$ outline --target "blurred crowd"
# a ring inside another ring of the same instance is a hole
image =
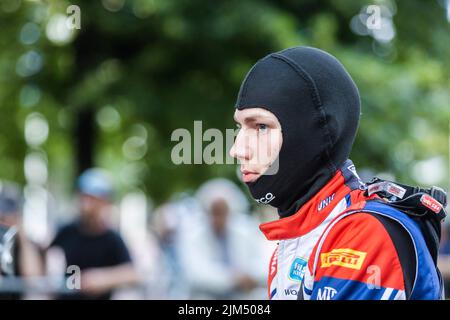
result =
[[[70,220],[55,221],[47,240],[39,242],[28,236],[23,221],[24,196],[19,185],[5,181],[0,181],[0,299],[267,299],[266,281],[269,258],[276,244],[265,240],[258,227],[260,223],[277,216],[267,206],[258,208],[258,212],[251,212],[246,195],[231,181],[220,178],[207,181],[192,194],[183,195],[152,210],[146,208],[143,219],[137,219],[134,210],[137,206],[117,205],[119,201],[110,173],[98,168],[86,170],[78,179],[74,205],[76,213]],[[447,298],[450,291],[450,223],[443,224],[439,264],[446,286]],[[114,219],[118,212],[123,211],[120,219]]]
[[[23,221],[23,197],[21,188],[16,184],[4,181],[0,183],[0,264],[2,275],[0,283],[0,298],[7,299],[267,299],[266,279],[269,259],[275,244],[265,240],[257,227],[264,219],[260,214],[252,213],[246,197],[236,185],[225,179],[216,179],[205,182],[194,194],[181,196],[152,210],[147,208],[142,219],[136,219],[136,215],[123,205],[118,206],[117,193],[109,173],[99,168],[86,170],[78,179],[74,205],[76,213],[71,220],[54,221],[48,230],[53,230],[46,241],[38,242],[28,236]],[[115,219],[116,213],[121,210],[128,212],[119,219]]]

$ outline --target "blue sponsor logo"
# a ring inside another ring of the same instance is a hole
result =
[[[290,269],[289,276],[290,279],[295,281],[302,282],[304,277],[307,266],[307,261],[304,259],[297,257],[293,262]]]

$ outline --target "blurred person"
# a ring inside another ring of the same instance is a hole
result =
[[[43,260],[39,247],[28,239],[23,229],[22,218],[22,211],[23,201],[21,189],[16,184],[8,182],[0,182],[0,219],[1,241],[1,272],[3,277],[18,277],[14,279],[21,279],[25,282],[16,281],[12,282],[13,291],[8,292],[8,289],[0,291],[0,299],[20,299],[24,297],[24,292],[20,292],[20,288],[26,289],[26,280],[38,277],[43,275]],[[6,283],[0,281],[0,287]]]
[[[265,274],[267,269],[266,257],[263,240],[257,232],[257,222],[244,214],[248,212],[248,202],[237,186],[225,179],[214,179],[203,184],[199,189],[196,196],[201,206],[202,214],[197,222],[181,241],[182,267],[190,287],[191,298],[234,299],[264,299]]]
[[[157,240],[159,250],[157,268],[154,281],[152,285],[153,290],[158,290],[157,294],[159,298],[176,299],[182,299],[188,297],[184,271],[182,268],[180,258],[180,240],[181,234],[184,230],[185,214],[184,210],[186,203],[184,200],[162,204],[153,212],[153,216],[151,229]]]
[[[438,265],[443,277],[445,290],[445,295],[446,299],[450,299],[450,224],[447,220],[443,224],[442,237],[441,244],[439,252],[439,256]]]
[[[112,205],[114,190],[112,180],[105,171],[95,168],[85,171],[78,180],[79,217],[73,222],[61,229],[51,243],[50,248],[58,247],[63,250],[67,266],[75,265],[81,269],[81,291],[68,295],[63,295],[58,298],[81,299],[110,299],[114,289],[127,285],[135,284],[139,279],[134,267],[128,250],[120,235],[109,226],[109,220],[112,213]]]
[[[434,187],[429,190],[376,179],[366,185],[359,177],[349,157],[357,131],[360,114],[360,99],[357,87],[343,66],[336,58],[321,50],[308,47],[295,47],[268,55],[257,62],[246,75],[238,95],[234,117],[240,129],[230,154],[239,160],[243,180],[258,203],[268,204],[278,209],[279,220],[262,224],[260,228],[268,240],[280,241],[270,264],[268,291],[270,299],[401,299],[442,299],[442,282],[436,263],[440,232],[440,224],[445,215],[446,196],[442,189]]]

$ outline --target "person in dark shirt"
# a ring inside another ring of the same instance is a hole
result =
[[[114,289],[124,285],[133,284],[138,281],[128,249],[119,234],[111,229],[108,225],[108,219],[111,212],[113,189],[108,175],[100,169],[89,169],[80,176],[78,183],[80,214],[79,218],[59,231],[50,246],[62,248],[68,266],[77,266],[81,271],[81,286],[80,291],[65,295],[59,296],[60,299],[110,299]]]

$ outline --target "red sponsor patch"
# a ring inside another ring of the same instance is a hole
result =
[[[405,189],[395,184],[391,183],[390,182],[387,186],[386,191],[391,194],[399,198],[403,198],[404,195],[406,191]]]
[[[423,195],[420,200],[423,205],[431,210],[436,213],[439,213],[442,209],[442,205],[436,200],[432,197],[428,195]]]
[[[382,191],[384,191],[399,198],[403,198],[406,192],[406,190],[400,186],[388,181],[384,181],[377,183],[373,184],[368,187],[368,191],[369,195]]]

